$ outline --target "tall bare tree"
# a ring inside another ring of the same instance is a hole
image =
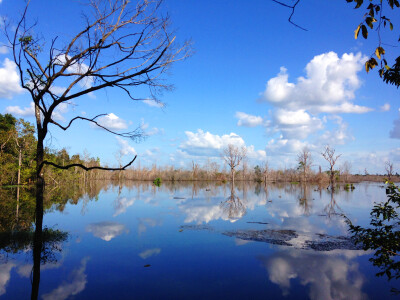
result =
[[[329,164],[329,174],[331,190],[334,190],[335,176],[334,166],[335,166],[337,160],[341,155],[342,154],[336,155],[335,154],[335,149],[331,147],[328,145],[326,145],[325,148],[324,152],[321,153],[322,155]]]
[[[389,182],[390,181],[392,176],[393,176],[393,162],[390,161],[386,161],[385,164],[385,170],[388,177]]]
[[[184,59],[190,54],[190,45],[186,43],[178,47],[169,25],[169,19],[160,14],[161,0],[84,0],[82,4],[84,23],[80,31],[73,33],[71,38],[67,43],[62,42],[68,34],[60,39],[56,36],[45,39],[37,35],[38,29],[34,21],[31,26],[29,11],[31,1],[27,0],[25,8],[19,21],[15,25],[5,24],[5,35],[11,48],[14,61],[19,72],[20,82],[23,89],[27,90],[34,104],[37,134],[36,159],[36,228],[42,228],[44,180],[42,172],[44,165],[50,165],[62,169],[66,169],[77,166],[87,171],[92,169],[121,170],[131,165],[136,157],[121,168],[86,167],[80,164],[61,166],[44,159],[44,142],[49,131],[49,124],[66,131],[77,119],[89,122],[119,136],[138,139],[144,136],[141,128],[125,133],[115,132],[101,125],[99,118],[107,114],[100,114],[93,117],[76,116],[63,126],[54,119],[54,112],[62,105],[67,105],[85,95],[107,88],[116,88],[126,93],[127,97],[133,100],[141,100],[148,98],[159,101],[156,96],[161,91],[172,87],[163,81],[163,75],[174,62]],[[132,91],[139,86],[148,86],[150,96],[139,97]],[[40,255],[41,247],[40,230],[35,234],[34,255]],[[40,268],[33,271],[33,281],[40,281]],[[32,292],[32,298],[37,298],[38,290]],[[72,23],[78,23],[71,16]],[[38,286],[38,282],[34,282],[33,286]]]
[[[298,165],[298,170],[300,170],[302,174],[302,179],[305,183],[307,181],[308,173],[309,175],[312,163],[312,159],[311,154],[308,148],[306,147],[304,147],[299,154],[298,153],[297,159],[299,166]]]
[[[225,148],[223,150],[223,158],[224,160],[230,168],[232,184],[233,186],[234,182],[235,168],[239,166],[242,161],[246,156],[247,151],[245,147],[243,146],[240,148],[232,144],[230,144]]]

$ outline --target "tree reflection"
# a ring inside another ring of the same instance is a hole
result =
[[[65,241],[68,237],[68,233],[57,229],[43,228],[43,219],[44,211],[43,206],[44,200],[37,202],[35,207],[34,191],[27,189],[20,191],[18,187],[16,201],[13,189],[3,190],[0,191],[0,200],[1,205],[0,214],[0,251],[7,260],[10,255],[29,252],[32,249],[33,266],[32,273],[32,284],[31,299],[37,299],[38,295],[40,279],[40,267],[45,264],[57,262],[57,253],[61,253],[61,243]]]
[[[337,203],[334,196],[335,190],[331,189],[330,192],[330,202],[325,206],[324,210],[328,218],[332,218],[332,216],[339,215],[343,212],[339,205]],[[339,212],[340,210],[340,214]]]
[[[241,202],[241,199],[235,195],[235,189],[233,183],[231,186],[230,195],[225,201],[221,202],[220,206],[223,211],[228,217],[231,220],[235,220],[239,219],[245,215],[246,213],[246,206],[242,200]]]
[[[303,208],[305,216],[306,215],[310,215],[310,211],[311,205],[310,206],[311,200],[311,190],[309,185],[302,183],[300,187],[301,191],[301,194],[299,198],[299,203],[302,208]]]

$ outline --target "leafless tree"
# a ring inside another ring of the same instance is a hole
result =
[[[241,161],[246,157],[246,152],[247,154],[246,148],[243,146],[240,148],[232,144],[230,144],[225,148],[223,150],[223,158],[227,164],[230,168],[232,184],[233,186],[234,182],[235,168],[240,165]]]
[[[329,169],[330,185],[332,190],[334,190],[335,174],[334,167],[338,158],[342,155],[341,154],[337,155],[335,155],[335,149],[330,147],[331,146],[327,145],[326,144],[324,152],[321,153],[322,155],[329,164]]]
[[[310,172],[310,170],[312,163],[312,159],[311,154],[308,148],[306,147],[304,147],[298,155],[297,157],[298,165],[299,163],[298,169],[301,171],[302,175],[302,179],[305,183],[307,181],[307,177]]]
[[[393,176],[393,162],[389,161],[386,161],[385,164],[385,170],[388,177],[389,182],[390,181],[392,176]]]
[[[43,144],[51,124],[66,131],[77,120],[88,121],[116,135],[136,139],[143,137],[143,132],[140,127],[130,132],[120,133],[111,130],[100,124],[99,119],[103,114],[91,117],[75,116],[64,127],[54,119],[54,112],[61,105],[67,105],[81,96],[108,88],[120,88],[131,100],[141,100],[149,98],[159,101],[156,96],[159,91],[172,87],[163,81],[162,76],[173,63],[187,57],[190,53],[190,45],[186,43],[180,47],[175,45],[175,39],[168,26],[169,20],[159,13],[162,0],[138,0],[134,1],[120,0],[85,0],[84,25],[65,45],[56,36],[46,41],[34,35],[36,31],[35,24],[30,27],[28,16],[30,0],[28,0],[21,18],[15,26],[6,26],[5,34],[12,49],[13,58],[19,72],[21,86],[28,91],[34,104],[37,130],[37,185],[41,187],[44,183],[41,173],[44,164],[61,167],[44,160],[44,149]],[[133,89],[139,86],[148,86],[150,97],[134,97]]]
[[[352,166],[350,162],[346,161],[341,165],[340,170],[340,172],[343,177],[344,181],[346,182],[348,181]]]
[[[37,35],[38,29],[35,22],[30,26],[29,6],[31,1],[27,0],[25,8],[19,21],[15,25],[5,24],[5,35],[11,48],[14,61],[19,72],[21,87],[28,91],[34,104],[37,131],[36,174],[36,212],[37,228],[42,228],[44,181],[42,171],[44,165],[51,165],[57,168],[66,169],[76,166],[88,171],[93,169],[114,170],[125,169],[132,164],[135,158],[121,168],[86,167],[80,164],[61,166],[44,159],[44,144],[50,125],[56,126],[63,130],[67,130],[77,120],[87,121],[116,135],[136,139],[143,137],[143,133],[140,127],[130,132],[123,133],[115,132],[101,125],[99,118],[107,114],[100,114],[93,117],[76,116],[63,126],[54,119],[54,112],[62,105],[67,105],[85,95],[107,88],[117,88],[126,93],[127,97],[133,100],[141,100],[148,98],[158,101],[157,94],[163,90],[172,88],[163,79],[163,75],[174,62],[184,59],[190,54],[190,45],[186,43],[178,47],[169,25],[169,19],[161,15],[161,0],[85,0],[82,7],[86,10],[82,13],[84,24],[81,30],[73,34],[70,40],[64,44],[56,35],[46,40]],[[148,86],[150,96],[138,97],[132,90],[139,86]],[[34,280],[39,280],[40,270],[34,270]],[[40,254],[41,244],[35,244],[34,248],[39,250],[35,252]],[[32,291],[32,297],[37,297],[37,291]],[[77,22],[70,16],[72,22]]]

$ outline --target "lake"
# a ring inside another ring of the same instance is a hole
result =
[[[47,187],[43,224],[46,232],[40,271],[39,299],[313,299],[396,299],[390,288],[400,288],[399,280],[374,276],[379,270],[368,261],[372,253],[361,250],[349,239],[343,213],[358,225],[369,225],[369,213],[374,203],[386,200],[385,189],[381,183],[357,183],[354,191],[337,190],[333,193],[319,186],[294,184],[252,184],[237,182],[235,187],[202,182],[179,184],[166,183],[158,187],[150,183],[131,182],[127,184],[105,184],[85,190],[72,187],[70,194]],[[19,202],[7,195],[2,197],[1,214],[2,235],[0,257],[0,299],[27,299],[31,297],[32,263],[32,247],[30,243],[34,228],[34,201],[26,195],[28,191],[21,191]]]

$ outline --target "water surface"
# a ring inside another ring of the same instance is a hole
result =
[[[389,291],[393,287],[399,288],[399,281],[374,276],[378,271],[368,260],[372,255],[354,246],[347,237],[347,226],[341,214],[345,214],[355,223],[365,225],[369,223],[369,213],[373,203],[386,200],[385,191],[378,183],[359,183],[354,191],[337,190],[334,194],[317,186],[305,186],[293,184],[271,185],[244,184],[239,182],[233,189],[229,184],[217,186],[211,183],[167,184],[157,187],[149,183],[110,184],[84,191],[67,193],[47,190],[48,195],[45,204],[44,227],[50,231],[41,264],[39,299],[286,299],[378,299],[397,298]],[[6,247],[7,239],[3,236],[0,258],[0,299],[30,299],[32,270],[32,252],[29,242]],[[33,200],[26,196],[17,201],[9,199],[2,202],[2,230],[30,229],[34,221]]]

